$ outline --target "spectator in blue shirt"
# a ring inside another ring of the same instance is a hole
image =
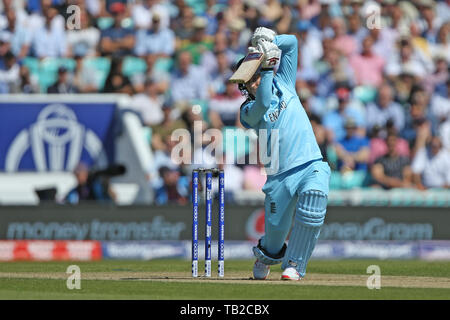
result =
[[[220,7],[217,4],[215,0],[207,0],[205,4],[206,6],[205,12],[200,15],[207,19],[206,34],[210,35],[214,35],[216,33],[218,25],[217,19],[217,15],[220,11]]]
[[[188,203],[189,189],[189,181],[186,176],[181,176],[178,170],[171,169],[168,167],[164,166],[159,169],[160,179],[159,185],[155,189],[155,200],[156,204],[161,205],[169,204],[170,203],[174,204],[185,205]]]
[[[429,99],[427,94],[422,90],[418,90],[411,96],[411,104],[409,108],[409,111],[406,115],[405,126],[401,132],[401,136],[409,142],[412,148],[416,142],[417,134],[421,127],[430,126],[431,132],[435,135],[438,131],[438,119],[434,116],[429,107]]]
[[[125,5],[119,2],[111,4],[110,9],[112,16],[113,14],[114,22],[113,26],[105,30],[101,33],[100,46],[100,50],[102,55],[106,55],[123,56],[131,54],[134,48],[135,44],[135,37],[133,29],[129,28],[125,28],[121,26],[122,21],[126,16],[126,9]]]
[[[65,204],[79,204],[79,203],[95,201],[101,203],[115,203],[116,195],[111,186],[108,177],[94,172],[94,171],[89,172],[89,169],[85,163],[79,163],[76,167],[73,172],[77,182],[76,186],[68,192],[64,199]]]
[[[328,131],[328,139],[331,141],[339,141],[345,138],[346,130],[344,127],[346,120],[350,118],[355,121],[357,128],[357,133],[361,135],[365,135],[365,126],[366,124],[364,114],[358,109],[352,105],[349,85],[343,84],[339,84],[335,93],[338,103],[337,109],[326,113],[323,118],[323,124]]]
[[[329,38],[325,38],[322,40],[323,54],[322,58],[315,63],[315,68],[318,68],[319,73],[319,77],[317,85],[317,90],[319,95],[326,98],[332,95],[336,89],[337,82],[347,82],[353,85],[354,81],[354,74],[353,70],[349,64],[348,59],[337,50],[333,45],[333,41]]]
[[[386,83],[379,86],[378,96],[376,102],[367,105],[367,111],[366,115],[367,121],[367,129],[370,131],[376,124],[380,127],[384,127],[389,119],[392,120],[397,131],[398,132],[402,131],[405,125],[405,112],[401,106],[393,100],[394,94],[392,87]]]
[[[346,136],[335,145],[336,152],[338,159],[338,168],[341,172],[358,170],[367,171],[367,166],[369,159],[370,152],[369,145],[369,140],[365,137],[358,136],[356,133],[357,126],[354,120],[350,118],[345,124]]]
[[[27,4],[26,7],[28,12],[41,12],[41,14],[43,10],[42,9],[43,6],[42,3],[44,1],[40,0],[26,0]],[[64,1],[62,0],[47,0],[46,2],[50,4],[55,6],[62,5]],[[47,4],[44,4],[44,8],[46,5]]]
[[[58,74],[56,82],[47,89],[47,93],[54,94],[72,94],[79,93],[79,89],[75,86],[73,82],[73,78],[68,74],[68,70],[64,67],[60,67],[58,70]]]
[[[172,75],[171,90],[171,97],[174,103],[186,101],[199,100],[206,100],[208,97],[208,75],[202,67],[194,65],[192,62],[192,58],[190,52],[186,51],[181,51],[178,56],[176,68]]]
[[[144,56],[149,54],[153,54],[159,57],[169,57],[173,55],[175,48],[175,36],[174,32],[170,29],[166,28],[161,28],[159,15],[154,14],[152,18],[152,26],[148,29],[142,29],[136,32],[136,44],[135,51],[136,55],[140,56]]]

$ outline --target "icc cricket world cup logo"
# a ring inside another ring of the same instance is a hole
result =
[[[5,168],[6,172],[13,172],[18,171],[21,160],[28,149],[31,149],[31,153],[35,165],[36,171],[72,171],[80,161],[84,148],[92,159],[97,160],[102,154],[103,149],[102,142],[92,130],[86,128],[78,122],[75,114],[72,109],[62,104],[51,104],[42,109],[38,116],[37,121],[28,128],[22,129],[11,144],[6,157]]]

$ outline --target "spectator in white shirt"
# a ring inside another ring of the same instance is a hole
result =
[[[398,32],[396,29],[388,28],[384,28],[380,29],[376,28],[373,28],[368,31],[368,33],[374,40],[373,49],[374,53],[382,57],[385,61],[389,61],[396,53],[396,43],[398,36]]]
[[[67,42],[68,48],[70,55],[75,56],[95,56],[98,44],[100,37],[100,31],[96,28],[91,25],[89,18],[86,11],[81,11],[80,18],[80,25],[81,29],[75,29],[67,31]]]
[[[67,52],[67,41],[66,34],[64,30],[57,27],[52,27],[52,22],[59,16],[57,10],[53,7],[49,7],[44,13],[45,22],[43,26],[36,30],[33,36],[32,45],[33,50],[36,57],[40,58],[51,57],[62,57],[66,56]]]
[[[444,57],[449,64],[450,62],[450,22],[446,22],[448,23],[443,24],[439,30],[436,38],[436,42],[432,44],[431,45],[431,50],[433,55],[435,56],[440,55]]]
[[[75,86],[79,89],[80,93],[97,93],[99,89],[100,81],[101,74],[98,72],[94,72],[85,62],[82,56],[76,55],[75,54],[74,59],[76,62],[76,66],[74,72],[74,82]]]
[[[427,39],[431,43],[435,42],[437,33],[442,23],[441,19],[436,15],[435,6],[435,0],[422,0],[418,2],[418,7],[421,17],[420,21],[422,32],[423,37]]]
[[[104,5],[104,1],[102,0],[85,0],[85,4],[87,12],[92,16],[97,18],[98,17],[102,14],[103,14],[102,10],[105,11],[105,9],[103,5],[102,7],[102,2]]]
[[[414,177],[414,180],[419,188],[423,189],[432,188],[450,188],[450,151],[443,148],[441,139],[437,136],[431,137],[431,133],[428,129],[418,133],[416,144],[418,148],[412,162],[412,169]],[[430,139],[428,146],[425,142]]]
[[[436,2],[436,6],[435,11],[438,18],[440,18],[441,21],[450,21],[450,0],[445,0],[441,1]]]
[[[414,75],[419,78],[423,78],[427,73],[431,71],[430,68],[433,68],[422,59],[419,53],[415,51],[411,43],[411,39],[408,37],[403,37],[399,42],[398,53],[391,56],[385,68],[385,71],[388,76],[393,77],[400,75],[403,70],[406,69],[410,70]]]
[[[432,116],[440,123],[441,122],[445,122],[446,120],[450,115],[450,99],[439,95],[435,94],[431,96],[430,107]]]
[[[16,93],[19,89],[21,80],[20,75],[20,68],[16,61],[15,57],[9,50],[3,58],[4,62],[4,69],[0,69],[0,93],[8,94],[9,93]]]
[[[385,83],[380,86],[378,93],[378,98],[374,103],[370,103],[367,107],[366,115],[367,123],[367,129],[370,131],[376,124],[380,127],[384,127],[389,119],[392,120],[397,131],[400,132],[404,128],[405,124],[405,113],[401,106],[393,100],[394,94],[392,87],[388,84]]]
[[[0,29],[4,28],[8,25],[7,16],[9,11],[13,11],[15,14],[17,22],[22,28],[26,28],[28,21],[28,15],[24,7],[24,0],[3,0],[0,4],[0,11],[2,15],[0,15]]]
[[[48,13],[52,13],[55,11],[48,28],[56,32],[61,32],[65,31],[65,27],[66,23],[64,17],[59,14],[57,7],[53,6],[53,0],[40,0],[40,10],[34,10],[31,14],[27,16],[25,24],[29,32],[33,35],[38,30],[45,27],[47,18],[46,17]]]
[[[450,113],[448,116],[448,120],[440,125],[439,132],[440,137],[441,137],[444,149],[445,149],[450,152]]]
[[[150,126],[157,125],[161,123],[164,118],[164,114],[162,108],[164,101],[164,97],[158,94],[158,83],[151,79],[145,81],[144,92],[133,96],[132,107],[141,114],[144,124]]]
[[[302,69],[311,69],[314,67],[314,63],[322,57],[323,53],[322,43],[319,36],[318,32],[308,20],[301,20],[297,25],[298,34],[299,42],[300,64]]]
[[[10,7],[5,13],[8,24],[6,28],[0,31],[0,38],[3,39],[7,38],[9,41],[10,49],[15,56],[20,59],[28,55],[30,47],[31,40],[31,36],[29,31],[20,24],[17,20],[17,16],[15,10]]]
[[[134,5],[131,12],[132,16],[135,26],[139,29],[149,29],[152,25],[152,18],[156,13],[161,19],[160,25],[162,29],[168,29],[170,22],[170,17],[169,12],[167,7],[161,4],[159,0],[143,0],[142,3]]]

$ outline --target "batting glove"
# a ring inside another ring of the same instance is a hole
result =
[[[258,45],[258,41],[262,39],[263,40],[270,42],[273,42],[274,38],[275,40],[276,32],[270,29],[263,27],[258,27],[255,31],[251,39],[252,46],[256,47]]]
[[[282,53],[280,49],[279,49],[277,45],[271,42],[261,40],[259,41],[258,42],[258,50],[264,54],[264,58],[262,63],[261,66],[262,69],[273,69],[277,64],[280,60],[281,54]]]
[[[263,53],[262,52],[258,50],[258,48],[251,46],[249,47],[248,48],[248,53],[254,53],[259,52]]]

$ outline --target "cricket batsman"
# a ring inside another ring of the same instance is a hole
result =
[[[295,88],[297,68],[298,45],[295,35],[278,35],[268,28],[258,27],[251,38],[252,47],[249,47],[249,52],[259,52],[264,55],[259,68],[248,82],[239,84],[239,89],[247,98],[240,108],[240,121],[245,128],[254,128],[257,134],[264,128],[269,136],[276,130],[278,135],[278,150],[271,150],[271,140],[267,139],[267,149],[271,154],[270,163],[266,164],[267,180],[262,190],[265,194],[265,233],[253,250],[256,260],[253,269],[254,278],[262,280],[268,278],[270,266],[281,263],[282,279],[291,280],[300,280],[305,276],[307,264],[316,244],[325,217],[329,188],[330,169],[327,163],[322,161],[322,155],[317,144],[310,122],[298,97]],[[287,246],[285,242],[292,227],[292,229]],[[242,64],[243,58],[237,65],[238,69]],[[277,73],[273,70],[278,65]]]

